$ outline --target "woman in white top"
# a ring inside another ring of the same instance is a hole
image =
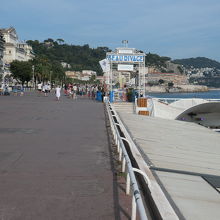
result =
[[[57,86],[55,90],[56,97],[57,101],[59,101],[61,93],[61,90],[60,86]]]

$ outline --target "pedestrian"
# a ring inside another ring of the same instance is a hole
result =
[[[77,86],[75,84],[73,87],[73,99],[77,99]]]
[[[43,91],[45,98],[47,95],[47,85],[45,83],[42,88],[42,93]]]
[[[56,100],[59,101],[61,93],[61,89],[59,85],[55,88]]]
[[[14,88],[12,89],[14,96],[17,96],[18,91],[18,87],[16,85],[12,87]]]
[[[42,83],[40,81],[37,86],[38,90],[38,94],[40,95],[42,90]]]
[[[68,87],[66,83],[64,86],[64,94],[67,95],[68,95]]]
[[[23,96],[24,94],[24,87],[22,85],[20,91],[20,96]]]
[[[51,85],[52,84],[48,83],[47,88],[48,93],[50,93],[51,89]]]
[[[73,90],[70,86],[69,90],[68,94],[69,92],[69,98],[73,99]]]

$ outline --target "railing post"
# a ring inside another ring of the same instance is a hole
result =
[[[122,167],[122,171],[124,174],[125,170],[125,166],[126,160],[125,162],[125,157],[123,157]]]
[[[129,173],[127,173],[126,184],[126,195],[129,195],[130,193],[130,178]]]
[[[135,197],[133,194],[132,199],[132,215],[131,220],[136,220],[136,204]]]
[[[117,151],[119,154],[120,148],[120,143],[118,139],[117,144]]]
[[[115,144],[117,144],[118,140],[118,138],[116,134],[116,131],[114,131],[115,133]]]
[[[119,151],[119,161],[122,161],[122,150],[120,146]]]

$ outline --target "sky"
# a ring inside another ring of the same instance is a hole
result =
[[[220,0],[114,0],[15,0],[0,0],[0,28],[6,28],[13,26],[16,30],[20,40],[37,40],[42,41],[49,38],[55,39],[62,38],[67,44],[80,45],[89,44],[90,47],[95,48],[101,46],[106,46],[112,49],[123,46],[121,40],[128,40],[128,46],[149,53],[155,53],[161,56],[167,56],[173,59],[196,57],[201,56],[220,61]]]

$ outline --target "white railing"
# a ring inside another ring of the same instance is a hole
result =
[[[162,98],[150,97],[153,98],[155,100],[157,100],[163,102],[167,104],[169,104],[176,101],[183,99],[196,99],[198,98]],[[199,99],[203,99],[209,102],[220,102],[220,99],[211,99],[203,98],[199,98]]]
[[[120,127],[120,128],[123,133],[123,126],[117,114],[113,109],[110,104],[111,103],[106,103],[106,107],[109,118],[111,129],[115,143],[117,147],[117,150],[119,154],[119,161],[122,161],[122,172],[127,172],[126,185],[126,194],[129,195],[131,190],[129,189],[132,188],[132,213],[131,220],[135,220],[136,218],[136,211],[138,208],[138,212],[141,220],[147,220],[146,210],[144,206],[144,205],[138,185],[134,172],[137,172],[142,175],[146,180],[148,184],[149,187],[150,185],[150,181],[146,174],[140,170],[136,168],[133,167],[123,141],[126,141],[131,147],[131,143],[124,137],[121,137],[118,127]],[[116,123],[114,119],[116,119]]]

